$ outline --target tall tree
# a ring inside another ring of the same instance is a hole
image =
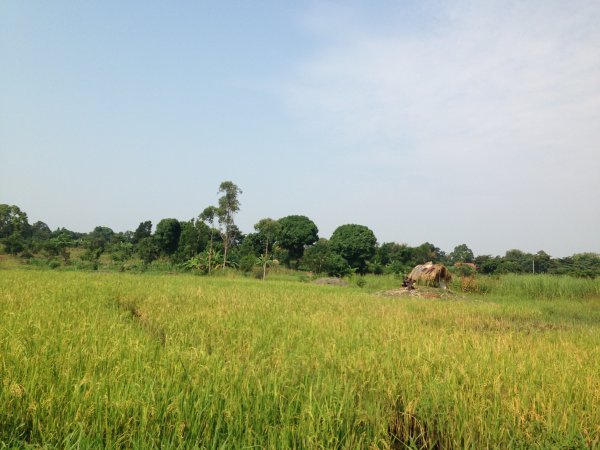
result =
[[[288,258],[287,265],[292,260],[296,260],[296,265],[303,255],[306,247],[315,243],[318,239],[318,229],[314,222],[305,216],[299,215],[292,215],[279,219],[281,230],[278,240],[280,246],[284,249],[288,251]]]
[[[177,219],[171,218],[163,219],[157,224],[155,234],[155,240],[161,253],[168,256],[172,255],[177,251],[179,240],[181,233],[181,224]]]
[[[151,236],[152,222],[149,220],[140,223],[134,233],[133,238],[133,243],[136,244],[140,242],[143,239]]]
[[[185,261],[195,256],[204,251],[208,243],[209,227],[201,221],[193,219],[187,222],[181,222],[181,232],[179,240],[178,248],[174,258],[178,261]]]
[[[199,219],[208,224],[210,231],[209,251],[208,258],[208,272],[210,275],[212,263],[213,250],[214,234],[214,221],[218,214],[218,208],[214,206],[209,206],[203,210],[203,212],[199,215]]]
[[[21,210],[17,205],[0,204],[0,238],[7,238],[13,234],[21,238],[28,238],[30,234],[30,226],[28,222],[27,214]]]
[[[452,264],[459,262],[468,263],[474,263],[474,255],[472,250],[465,244],[461,244],[456,246],[452,252],[448,255],[449,259]]]
[[[334,232],[330,240],[331,249],[345,259],[351,268],[355,269],[360,273],[365,273],[367,269],[367,262],[374,256],[377,242],[375,235],[368,227],[362,225],[350,224],[339,226]]]
[[[51,236],[51,231],[47,224],[41,221],[37,221],[32,225],[31,229],[32,239],[36,241],[47,241]]]
[[[269,258],[268,259],[270,246],[272,247],[275,241],[277,235],[280,233],[281,227],[280,223],[270,218],[264,218],[259,221],[254,227],[255,229],[264,240],[264,254],[262,259],[263,267],[263,274],[262,279],[265,280],[266,276],[266,269]]]
[[[240,210],[240,203],[237,195],[242,194],[242,191],[237,185],[230,181],[225,181],[220,184],[218,193],[224,194],[219,198],[219,206],[217,212],[218,218],[222,229],[223,243],[223,271],[227,263],[227,255],[236,233],[237,227],[235,227],[234,218],[235,214]]]

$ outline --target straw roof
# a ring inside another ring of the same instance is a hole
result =
[[[418,265],[414,267],[408,276],[409,279],[427,284],[446,288],[446,285],[452,278],[451,274],[445,266],[441,264],[433,264],[432,262],[428,262],[422,265]]]

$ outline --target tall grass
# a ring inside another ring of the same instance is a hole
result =
[[[360,289],[310,285],[306,283],[188,276],[107,274],[5,270],[0,277],[0,442],[8,447],[39,446],[50,448],[584,448],[600,447],[600,323],[598,299],[576,303],[588,320],[572,320],[572,299],[558,298],[550,305],[524,297],[518,305],[490,295],[486,301],[397,300],[370,295]]]
[[[477,282],[482,291],[496,295],[509,295],[523,298],[546,299],[568,299],[594,297],[600,297],[600,279],[576,278],[569,276],[547,275],[521,275],[510,274],[501,276],[478,277]]]

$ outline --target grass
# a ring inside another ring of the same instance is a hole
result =
[[[365,288],[317,286],[292,280],[289,273],[266,283],[250,278],[10,270],[0,271],[0,447],[97,448],[600,448],[600,299],[597,282],[567,284],[565,279],[534,281],[525,278],[486,280],[489,294],[452,300],[397,299],[371,295],[392,281],[367,277]]]

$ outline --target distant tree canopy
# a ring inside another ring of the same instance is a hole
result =
[[[290,260],[299,261],[302,257],[306,247],[315,243],[318,239],[318,229],[314,222],[305,216],[299,215],[292,215],[279,219],[280,229],[278,240],[279,245],[288,252],[286,264],[290,265]]]
[[[132,242],[135,244],[139,243],[143,239],[151,236],[152,232],[152,222],[148,220],[140,223],[137,228],[133,234]]]
[[[177,251],[180,237],[182,231],[180,222],[176,219],[172,218],[163,219],[157,224],[156,231],[154,236],[156,244],[161,254],[166,255],[172,255]]]
[[[471,249],[465,244],[461,244],[456,246],[452,252],[448,256],[449,261],[453,264],[458,262],[473,263],[474,259],[474,255]]]
[[[337,228],[332,235],[330,241],[331,249],[345,260],[351,268],[356,270],[360,273],[366,273],[367,269],[368,263],[375,254],[377,241],[373,232],[367,226],[352,224],[347,224]]]
[[[206,274],[215,268],[238,267],[249,273],[257,264],[262,266],[262,276],[265,277],[269,263],[279,260],[294,268],[332,276],[344,276],[353,272],[364,273],[405,275],[416,265],[429,261],[451,265],[459,263],[474,263],[481,274],[530,273],[547,273],[591,278],[600,276],[600,255],[595,253],[581,253],[555,259],[542,250],[535,253],[528,253],[518,249],[508,250],[503,256],[481,255],[475,256],[472,250],[464,243],[458,245],[447,255],[434,244],[427,242],[414,247],[402,243],[388,242],[378,245],[374,233],[364,225],[348,224],[338,227],[329,239],[319,238],[317,225],[305,215],[289,215],[278,220],[264,219],[255,224],[255,231],[244,235],[235,223],[235,215],[240,209],[239,195],[243,192],[234,183],[227,181],[220,184],[218,206],[208,206],[194,219],[183,221],[173,218],[162,219],[152,234],[152,222],[148,220],[140,223],[135,231],[116,232],[106,226],[98,226],[88,233],[81,233],[62,228],[52,229],[41,220],[29,225],[27,214],[16,205],[0,204],[0,251],[22,256],[24,261],[41,256],[55,264],[72,264],[71,249],[78,247],[82,250],[75,253],[89,267],[96,268],[104,261],[113,261],[121,270],[125,270],[126,262],[132,260],[134,265],[140,262],[146,267],[158,259],[157,267],[195,268]]]
[[[17,236],[24,239],[30,236],[31,228],[28,222],[27,214],[21,210],[18,206],[13,205],[1,204],[0,207],[0,239],[12,236]]]

